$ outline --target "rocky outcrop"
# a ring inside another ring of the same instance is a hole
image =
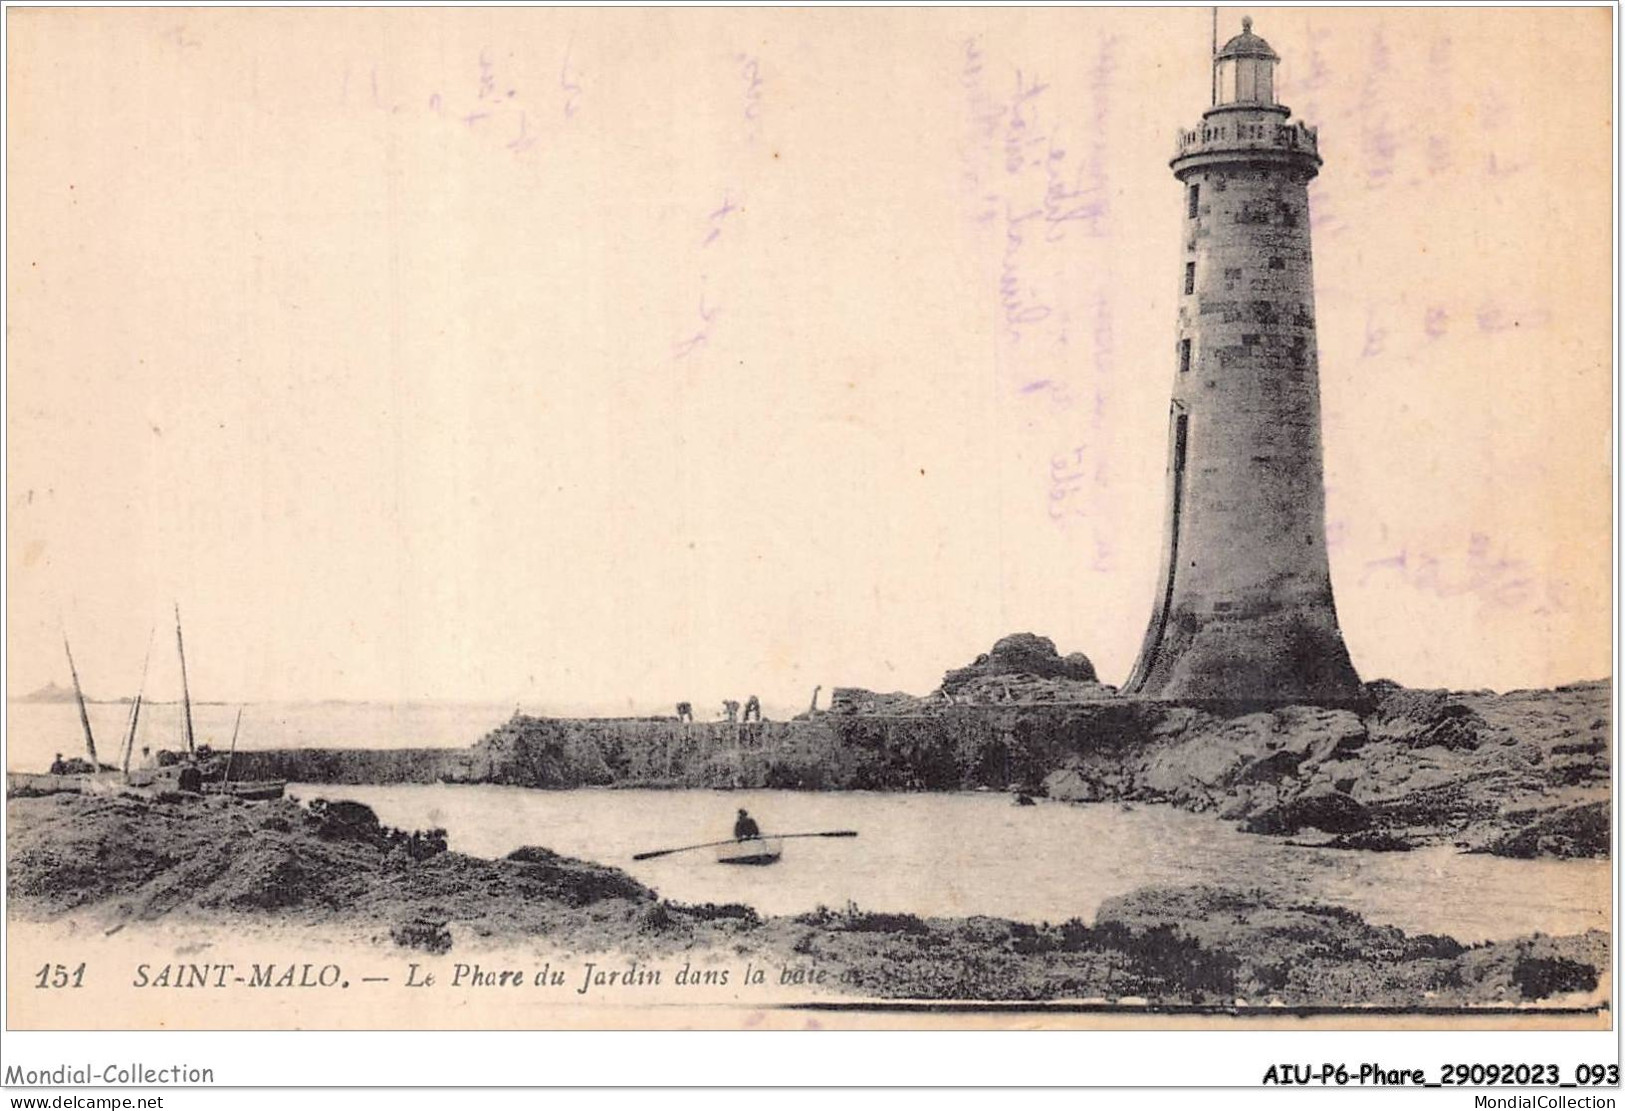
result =
[[[1236,820],[1253,832],[1287,835],[1310,829],[1337,835],[1328,847],[1394,850],[1443,841],[1471,849],[1508,855],[1603,856],[1609,851],[1606,798],[1609,773],[1607,684],[1577,684],[1554,691],[1456,694],[1405,689],[1373,683],[1374,711],[1363,719],[1351,711],[1300,706],[1229,717],[1190,707],[1161,706],[1137,743],[1116,747],[1086,746],[1068,755],[1042,778],[1044,792],[1053,799],[1080,802],[1127,800],[1163,802]]]
[[[929,709],[924,699],[901,692],[882,693],[855,687],[836,687],[831,691],[828,713],[837,715],[850,714],[876,714],[906,716],[925,712]]]
[[[1097,684],[1098,680],[1093,664],[1083,653],[1075,652],[1062,658],[1051,639],[1030,633],[1019,633],[1003,637],[995,643],[990,652],[980,655],[971,665],[947,671],[940,689],[948,694],[958,696],[985,687],[984,681],[991,678],[1018,676],[1041,680],[1062,680],[1074,683]]]
[[[1368,686],[1377,700],[1377,706],[1369,721],[1369,731],[1373,740],[1398,742],[1414,748],[1438,746],[1448,749],[1476,748],[1486,725],[1482,717],[1447,691],[1406,689],[1390,683],[1379,683]]]
[[[1607,856],[1610,846],[1610,818],[1608,802],[1598,802],[1527,814],[1529,824],[1489,843],[1482,851],[1495,855],[1527,859],[1543,857],[1569,858]]]
[[[71,703],[76,701],[76,695],[71,688],[60,686],[53,680],[48,682],[43,686],[15,700],[24,703]],[[88,698],[87,701],[95,701]]]
[[[64,795],[8,802],[11,862],[7,896],[38,914],[56,916],[75,908],[96,906],[125,922],[234,912],[254,914],[261,923],[269,913],[292,925],[348,920],[392,925],[396,943],[438,951],[450,946],[447,921],[476,934],[497,929],[518,936],[580,934],[594,927],[579,910],[591,906],[630,921],[656,894],[619,870],[528,847],[499,862],[443,851],[428,857],[413,854],[406,832],[383,827],[370,809],[358,803],[314,800],[308,809],[290,800],[248,804],[224,797],[147,801],[133,798]]]
[[[480,769],[473,748],[362,749],[358,748],[300,748],[267,750],[239,750],[232,755],[231,777],[240,780],[282,779],[295,782],[367,784],[465,782],[479,778]],[[172,754],[160,752],[157,756],[162,763]]]
[[[1287,802],[1269,808],[1251,817],[1243,827],[1249,832],[1268,834],[1294,834],[1306,827],[1333,834],[1348,834],[1365,830],[1370,824],[1370,817],[1364,807],[1347,795],[1334,791],[1312,791],[1298,796]]]
[[[838,715],[907,716],[935,716],[958,706],[1015,706],[1068,705],[1114,698],[1116,689],[1098,682],[1092,662],[1078,651],[1061,657],[1051,639],[1026,632],[1004,637],[970,665],[948,671],[940,687],[926,697],[898,692],[882,693],[855,687],[837,687],[832,693],[828,713]]]
[[[1433,999],[1443,996],[1479,1003],[1512,1003],[1598,989],[1600,971],[1608,967],[1608,936],[1601,931],[1561,938],[1535,937],[1469,948],[1448,937],[1424,934],[1408,935],[1393,927],[1373,925],[1345,908],[1294,902],[1262,892],[1210,887],[1146,888],[1101,904],[1096,929],[1114,922],[1136,932],[1169,931],[1172,949],[1180,943],[1195,953],[1234,955],[1226,971],[1237,995],[1250,999],[1309,997],[1323,1003],[1395,1001],[1409,993]]]
[[[469,749],[239,751],[233,777],[343,783],[486,782],[555,789],[592,785],[898,790],[1018,789],[1076,802],[1133,801],[1165,803],[1288,835],[1307,828],[1342,838],[1337,846],[1394,848],[1439,843],[1505,855],[1601,856],[1610,849],[1605,815],[1610,779],[1610,685],[1602,682],[1511,693],[1412,691],[1384,682],[1369,684],[1371,712],[1296,705],[1243,714],[1120,697],[1108,687],[1078,679],[997,670],[1018,660],[1051,672],[1065,664],[1044,638],[1005,638],[952,697],[945,690],[926,698],[840,688],[829,710],[792,722],[688,723],[671,718],[557,719],[515,715]]]
[[[163,920],[307,932],[326,928],[433,955],[544,943],[550,951],[698,960],[714,953],[779,968],[817,966],[830,989],[866,998],[1012,1000],[1084,999],[1150,1001],[1154,1004],[1449,1007],[1555,999],[1566,1005],[1605,1005],[1595,992],[1610,967],[1606,933],[1523,938],[1475,946],[1371,923],[1352,911],[1269,892],[1203,886],[1144,889],[1104,901],[1092,922],[1031,923],[991,917],[927,918],[892,910],[820,909],[793,917],[764,915],[739,904],[689,906],[668,901],[621,870],[530,846],[495,861],[448,850],[417,859],[402,835],[356,804],[303,808],[289,800],[249,804],[225,797],[168,802],[63,795],[8,802],[9,914],[62,921],[89,937]]]

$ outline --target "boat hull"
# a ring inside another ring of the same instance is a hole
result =
[[[776,838],[753,838],[731,843],[718,849],[716,859],[719,864],[746,866],[762,866],[774,864],[781,858],[783,850],[782,841]]]
[[[206,783],[203,790],[207,794],[225,795],[246,801],[263,801],[283,798],[287,782],[283,780],[268,780],[266,781],[237,781],[218,783]]]

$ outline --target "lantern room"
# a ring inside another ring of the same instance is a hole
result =
[[[1279,59],[1266,41],[1252,33],[1252,19],[1245,16],[1242,21],[1242,34],[1231,38],[1214,57],[1215,74],[1214,107],[1274,105],[1274,66]]]

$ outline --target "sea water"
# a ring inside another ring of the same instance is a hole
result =
[[[745,903],[765,914],[789,914],[855,903],[865,910],[951,916],[989,915],[1033,922],[1091,921],[1103,901],[1146,886],[1210,884],[1350,907],[1372,922],[1474,942],[1542,932],[1560,935],[1609,926],[1610,873],[1607,861],[1516,860],[1460,853],[1449,846],[1394,853],[1312,849],[1238,831],[1232,822],[1163,806],[1042,802],[1018,808],[1003,794],[585,789],[556,791],[484,785],[360,786],[313,784],[289,786],[296,798],[347,798],[367,804],[389,825],[410,829],[446,828],[451,849],[493,859],[528,844],[622,868],[669,899],[690,903]],[[737,808],[747,808],[768,834],[855,829],[858,837],[789,839],[781,862],[765,867],[725,866],[707,849],[634,862],[636,853],[729,837]]]
[[[539,790],[494,786],[360,786],[316,784],[290,787],[297,797],[354,798],[373,807],[385,823],[409,829],[445,827],[452,849],[492,858],[529,844],[623,868],[667,897],[684,902],[740,902],[767,914],[799,913],[822,906],[934,915],[991,915],[1035,922],[1093,918],[1102,901],[1150,885],[1214,884],[1346,906],[1376,923],[1474,941],[1608,927],[1611,893],[1608,861],[1516,860],[1464,854],[1446,846],[1397,854],[1310,849],[1239,832],[1233,823],[1164,806],[1044,803],[1018,809],[1002,794],[659,790]],[[515,707],[481,703],[401,703],[308,702],[250,704],[243,716],[239,748],[468,746],[507,719]],[[73,703],[8,705],[7,769],[43,772],[55,753],[83,754],[82,730]],[[855,829],[859,837],[791,839],[781,862],[767,867],[720,866],[706,849],[634,863],[633,854],[730,836],[736,809],[747,807],[769,834]],[[139,744],[176,748],[182,718],[177,704],[143,706]],[[130,707],[95,703],[89,708],[103,761],[115,761]],[[236,705],[194,704],[194,729],[199,742],[229,745]]]

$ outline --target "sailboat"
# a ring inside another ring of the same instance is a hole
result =
[[[234,781],[230,779],[231,764],[234,757],[243,711],[239,708],[233,732],[230,751],[218,778],[214,777],[215,760],[200,766],[198,745],[196,745],[178,603],[176,609],[176,635],[182,683],[183,705],[182,728],[189,766],[199,767],[203,774],[198,778],[198,788],[202,793],[225,795],[252,801],[275,799],[284,796],[286,780]],[[188,789],[183,779],[182,790]]]
[[[33,794],[80,793],[91,789],[107,773],[117,773],[117,768],[100,764],[86,704],[68,638],[64,632],[64,647],[72,679],[76,703],[84,735],[88,759],[74,758],[64,761],[59,754],[48,773],[7,773],[7,794],[22,792]]]
[[[150,795],[153,790],[179,790],[183,792],[227,795],[244,800],[265,800],[283,797],[286,780],[231,780],[230,774],[243,713],[239,708],[229,751],[222,768],[220,759],[196,741],[178,604],[176,608],[176,641],[181,673],[182,697],[181,739],[185,754],[179,762],[160,767],[131,770],[130,764],[139,726],[151,647],[151,636],[142,674],[142,684],[132,703],[122,747],[121,767],[100,763],[84,696],[66,634],[63,640],[89,759],[57,760],[49,773],[7,773],[7,794],[77,793]]]

